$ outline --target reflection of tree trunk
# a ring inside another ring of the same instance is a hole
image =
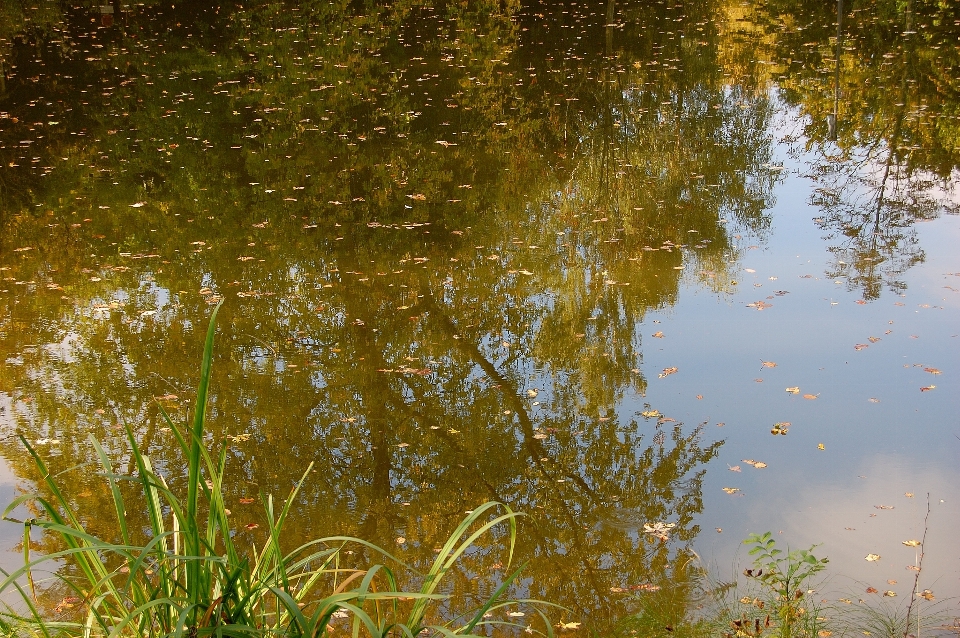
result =
[[[532,464],[538,468],[545,478],[555,481],[554,476],[544,465],[540,459],[545,458],[547,453],[539,439],[534,439],[535,429],[517,388],[510,379],[500,373],[496,366],[485,357],[476,345],[464,338],[452,338],[460,333],[454,322],[440,306],[428,290],[422,302],[432,317],[436,317],[443,330],[451,339],[457,348],[469,356],[502,390],[503,401],[517,416],[523,436],[523,442]],[[574,535],[574,541],[568,548],[568,554],[572,550],[585,548],[585,544],[576,516],[568,507],[563,507],[568,527]],[[600,497],[579,475],[568,473],[565,478],[575,483],[596,506],[600,504]],[[585,562],[583,569],[598,592],[602,591],[603,587],[593,565]],[[537,529],[542,544],[547,541],[546,536]]]
[[[606,22],[605,26],[606,34],[606,57],[612,57],[613,53],[613,36],[615,12],[615,0],[608,0],[607,5]]]
[[[368,423],[370,434],[370,442],[373,461],[373,470],[370,479],[371,495],[370,506],[359,525],[360,537],[370,539],[377,538],[378,524],[387,517],[391,509],[391,478],[392,460],[390,442],[388,438],[388,423]],[[367,413],[384,415],[391,414],[389,395],[389,385],[381,373],[376,372],[374,366],[366,366],[364,399],[369,402]],[[370,352],[378,350],[372,341],[372,335],[365,330],[361,338],[363,350]]]
[[[833,112],[828,118],[828,139],[831,141],[837,141],[838,137],[837,126],[839,103],[840,89],[839,90],[842,47],[842,22],[843,0],[837,0],[837,37],[834,82],[834,103]]]

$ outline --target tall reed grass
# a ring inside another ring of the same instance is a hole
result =
[[[35,449],[21,437],[41,476],[42,492],[21,495],[4,510],[3,519],[23,524],[23,567],[4,574],[0,593],[18,592],[17,602],[6,602],[0,616],[0,629],[9,635],[54,636],[243,636],[323,637],[331,634],[359,636],[465,636],[498,631],[503,626],[518,627],[505,609],[523,605],[542,626],[527,631],[553,636],[544,601],[511,599],[506,595],[523,567],[513,572],[479,608],[444,614],[435,608],[457,606],[444,592],[444,581],[461,556],[496,527],[507,527],[508,565],[516,543],[518,514],[502,503],[485,503],[463,519],[440,550],[427,573],[416,577],[420,587],[406,592],[398,586],[398,570],[413,571],[387,551],[362,539],[340,536],[316,539],[288,550],[283,528],[310,470],[309,466],[286,500],[277,508],[272,497],[261,497],[268,528],[263,546],[246,551],[235,543],[223,490],[226,449],[214,457],[204,444],[205,416],[210,387],[218,305],[214,310],[207,331],[193,420],[180,430],[161,406],[161,411],[186,460],[188,480],[185,497],[176,493],[153,467],[128,426],[126,431],[136,475],[119,475],[101,444],[90,436],[112,499],[119,541],[108,541],[87,532],[65,491]],[[121,486],[124,481],[135,481],[144,500],[149,529],[146,542],[136,542],[143,516],[131,520]],[[42,592],[59,584],[77,601],[72,616],[45,617]],[[37,557],[31,551],[31,529],[56,536],[63,549]],[[363,568],[348,567],[350,547],[381,557],[384,562]],[[27,503],[40,515],[22,522],[11,517],[14,510]],[[41,582],[35,577],[42,569],[52,574]]]

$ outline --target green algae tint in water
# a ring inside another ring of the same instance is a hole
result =
[[[562,619],[606,633],[646,597],[676,620],[692,610],[694,551],[717,579],[731,579],[741,538],[770,529],[794,547],[817,543],[832,560],[832,590],[861,593],[868,585],[910,596],[916,552],[901,541],[921,538],[928,491],[932,510],[921,583],[942,598],[960,594],[957,502],[960,272],[957,181],[960,143],[957,10],[941,3],[844,3],[829,2],[499,3],[369,6],[323,3],[143,3],[102,16],[98,5],[26,8],[5,2],[0,14],[0,412],[7,497],[38,479],[12,434],[21,431],[59,471],[94,457],[86,436],[93,433],[125,468],[124,422],[174,486],[183,488],[182,462],[157,405],[185,418],[191,404],[210,305],[224,298],[211,401],[211,445],[228,445],[228,503],[239,527],[259,522],[254,507],[241,502],[262,492],[283,496],[310,461],[318,464],[288,525],[299,539],[341,533],[369,538],[422,568],[465,510],[492,498],[525,512],[517,558],[530,561],[517,592],[566,605]],[[67,474],[90,530],[110,537],[110,501],[103,480],[81,469]],[[482,596],[506,571],[492,549],[469,557],[456,596]],[[20,530],[11,525],[4,537],[12,550]]]

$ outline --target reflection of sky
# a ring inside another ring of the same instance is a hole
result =
[[[877,301],[858,305],[859,294],[823,276],[830,259],[813,219],[819,211],[808,205],[809,182],[796,176],[800,165],[784,157],[791,175],[778,189],[771,237],[757,249],[744,251],[735,295],[725,300],[704,289],[686,289],[669,313],[648,315],[644,328],[644,372],[650,381],[645,400],[665,414],[689,424],[708,421],[708,436],[727,440],[704,480],[705,510],[698,520],[703,530],[695,546],[719,578],[729,577],[736,561],[742,568],[750,559],[737,543],[749,533],[771,530],[794,548],[822,543],[819,553],[831,559],[832,590],[864,591],[853,579],[908,596],[915,572],[906,570],[916,553],[901,541],[922,538],[926,492],[932,496],[926,563],[919,586],[932,588],[939,598],[960,595],[960,546],[955,539],[960,523],[960,502],[956,495],[960,480],[960,394],[953,367],[960,358],[960,294],[943,287],[960,288],[959,259],[960,219],[951,215],[917,226],[927,260],[904,273],[907,288],[903,296],[884,291]],[[791,422],[788,436],[771,436],[770,427],[781,420]],[[760,312],[745,305],[760,299],[774,305]],[[658,380],[655,373],[674,365],[679,373]],[[769,467],[757,470],[742,460],[764,461]],[[638,400],[623,405],[625,414],[641,408]],[[869,552],[882,555],[877,564],[863,560]],[[741,488],[737,495],[724,494],[722,487]],[[924,372],[923,366],[941,369],[940,376]],[[666,335],[662,340],[648,338],[659,329]],[[762,361],[777,362],[776,368],[763,368]],[[937,385],[936,390],[920,392],[921,386]],[[765,299],[779,289],[790,293]],[[799,396],[784,390],[798,385]],[[879,505],[893,505],[895,510],[875,509]],[[858,352],[854,344],[869,345]]]

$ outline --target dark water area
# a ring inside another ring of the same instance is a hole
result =
[[[729,581],[749,559],[737,548],[748,533],[771,530],[794,548],[817,543],[831,561],[833,589],[876,587],[910,597],[916,552],[901,542],[921,537],[928,492],[931,512],[922,584],[942,598],[960,595],[960,469],[960,250],[960,4],[927,1],[451,2],[143,2],[138,4],[0,0],[0,448],[4,497],[37,488],[37,472],[14,434],[32,441],[56,472],[95,459],[90,434],[130,473],[125,423],[175,490],[187,481],[176,442],[160,415],[160,405],[181,420],[191,412],[206,325],[213,305],[222,300],[210,411],[210,447],[228,446],[228,507],[249,543],[262,542],[261,512],[238,501],[263,493],[283,497],[312,461],[315,465],[289,522],[292,540],[339,533],[364,537],[422,568],[467,510],[494,499],[523,512],[515,561],[530,561],[516,592],[568,606],[564,617],[604,634],[651,596],[677,616],[690,612],[696,563]],[[64,474],[91,531],[110,536],[114,518],[107,485],[86,466]],[[492,546],[472,554],[451,593],[467,599],[486,593],[508,572]],[[8,524],[2,567],[18,564],[19,526]],[[664,540],[649,530],[657,523],[674,524]]]

